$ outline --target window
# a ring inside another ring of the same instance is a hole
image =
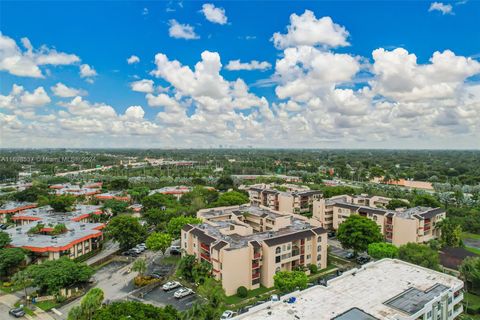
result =
[[[320,244],[318,247],[317,245],[317,252],[321,252],[322,250],[322,248]]]
[[[312,257],[311,256],[309,253],[306,257],[307,261],[308,260]]]
[[[431,318],[432,315],[432,311],[429,311],[427,314],[427,318]]]
[[[290,244],[287,245],[287,250],[290,250],[291,248]]]
[[[276,256],[275,261],[275,263],[280,263],[281,259],[281,256]]]
[[[281,252],[281,248],[279,247],[277,247],[275,252],[277,253],[275,254],[280,254]]]
[[[321,260],[321,256],[319,253],[317,256],[317,261],[320,261]]]
[[[320,235],[317,239],[318,242],[321,242],[322,240],[321,236]]]

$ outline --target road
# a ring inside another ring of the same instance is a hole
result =
[[[333,255],[346,259],[348,254],[352,253],[354,251],[343,249],[339,241],[334,238],[329,238],[328,240],[328,244],[330,249],[330,253]]]

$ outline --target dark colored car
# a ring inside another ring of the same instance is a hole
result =
[[[0,229],[2,230],[6,230],[8,226],[5,224],[0,224]]]
[[[371,258],[368,256],[358,256],[356,260],[358,264],[362,264],[361,265],[365,264],[369,262]]]
[[[25,311],[21,308],[16,308],[9,310],[9,314],[17,318],[19,318],[25,316]]]
[[[345,256],[346,259],[353,259],[355,255],[354,254],[353,252],[348,252]]]
[[[336,235],[335,231],[332,231],[328,232],[327,236],[329,237],[327,238],[334,238]]]

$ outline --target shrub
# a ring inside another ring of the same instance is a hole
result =
[[[308,267],[310,271],[311,274],[315,274],[318,273],[318,266],[314,264],[309,264]]]
[[[140,287],[142,287],[158,281],[158,279],[150,277],[151,276],[142,277],[144,276],[138,276],[134,278],[134,282],[135,286]]]
[[[3,287],[6,287],[7,288],[12,286],[12,283],[10,282],[3,282]]]
[[[242,286],[240,286],[237,290],[237,296],[241,298],[246,298],[248,295],[248,291],[246,287]]]

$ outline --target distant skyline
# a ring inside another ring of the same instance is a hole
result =
[[[241,148],[350,149],[480,149],[480,33],[478,29],[480,1],[456,1],[353,2],[222,1],[82,1],[1,1],[0,7],[0,148],[217,148],[221,145]]]

